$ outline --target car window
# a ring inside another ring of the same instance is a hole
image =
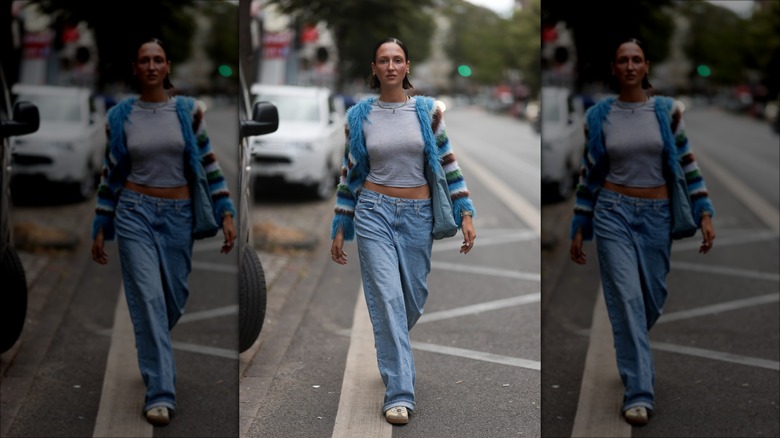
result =
[[[320,113],[318,103],[315,98],[308,96],[274,95],[273,94],[259,94],[255,101],[271,101],[277,108],[280,121],[311,122],[320,122]]]
[[[61,96],[51,95],[45,96],[32,94],[28,95],[21,94],[17,96],[16,101],[30,101],[38,107],[41,121],[56,122],[81,122],[81,114],[78,100],[73,96]]]
[[[556,101],[549,99],[551,100],[543,101],[542,106],[542,119],[544,122],[548,122],[552,123],[560,121],[560,111],[558,105]]]

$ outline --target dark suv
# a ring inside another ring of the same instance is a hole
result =
[[[10,180],[10,162],[9,137],[24,135],[37,131],[40,119],[37,107],[29,102],[17,102],[12,108],[9,90],[2,68],[0,67],[0,148],[0,178],[2,182],[2,193],[0,193],[0,276],[2,283],[2,292],[0,292],[0,353],[7,351],[15,344],[21,334],[26,316],[27,300],[27,285],[23,266],[14,248],[10,209],[11,204],[9,184]]]
[[[277,108],[270,102],[258,102],[251,108],[248,91],[240,68],[239,71],[241,87],[239,101],[240,122],[239,129],[240,133],[239,158],[240,167],[239,176],[239,235],[237,248],[239,252],[239,351],[244,352],[254,344],[262,328],[266,306],[266,286],[263,268],[254,247],[250,203],[253,198],[250,192],[250,181],[251,163],[246,138],[270,133],[277,130],[279,120]]]

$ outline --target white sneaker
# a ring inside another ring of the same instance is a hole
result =
[[[634,407],[627,410],[623,413],[624,417],[628,423],[639,426],[647,424],[649,420],[648,417],[648,413],[646,408],[641,406],[637,406],[639,407]]]
[[[385,416],[387,421],[392,424],[407,424],[409,420],[407,408],[402,406],[398,406],[391,408],[385,412]]]
[[[159,407],[154,407],[146,411],[145,415],[148,422],[154,425],[163,426],[169,424],[170,420],[169,412],[167,407],[161,406],[157,406]]]

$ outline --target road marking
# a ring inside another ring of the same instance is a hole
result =
[[[469,173],[474,175],[478,179],[490,190],[491,194],[504,203],[506,207],[529,226],[529,228],[535,232],[537,236],[541,236],[541,218],[540,209],[534,206],[524,198],[519,195],[496,176],[476,161],[472,159],[461,150],[457,155],[458,161],[463,162],[469,169]]]
[[[485,267],[445,262],[431,262],[432,269],[433,268],[458,272],[485,275],[497,277],[511,278],[534,281],[541,281],[541,275],[538,273],[531,273]]]
[[[623,420],[620,414],[622,406],[623,385],[619,377],[616,362],[610,323],[607,316],[606,307],[600,284],[594,308],[589,342],[586,359],[571,437],[631,437],[631,426]]]
[[[142,414],[146,389],[138,369],[133,328],[130,318],[123,287],[121,286],[115,312],[114,323],[97,416],[93,433],[93,437],[153,437],[153,427],[145,419]]]
[[[350,339],[339,404],[332,436],[334,438],[392,437],[392,426],[382,419],[383,396],[385,389],[377,368],[372,325],[368,313],[362,285],[361,285],[356,302]]]
[[[770,241],[777,239],[777,235],[773,232],[768,230],[760,230],[742,231],[742,234],[733,232],[742,230],[718,230],[715,242],[716,249],[726,246],[730,246],[741,245],[755,242]],[[697,238],[691,238],[684,241],[674,242],[672,246],[672,252],[680,252],[694,250],[698,251],[701,241]]]
[[[238,305],[231,305],[229,306],[185,314],[179,320],[177,324],[187,323],[231,315],[237,314],[239,309]]]
[[[716,314],[738,309],[760,305],[780,301],[780,294],[771,294],[759,296],[717,304],[705,306],[687,310],[674,312],[662,315],[659,319],[656,324],[672,322],[702,316]]]
[[[539,371],[541,368],[541,363],[537,361],[498,355],[490,353],[464,349],[421,342],[411,342],[413,349],[431,352],[466,358],[488,362],[530,369]]]
[[[516,242],[529,241],[537,240],[539,238],[533,230],[517,230],[512,234],[508,233],[503,235],[499,235],[488,237],[484,237],[485,231],[481,229],[475,242],[475,248],[481,248],[487,246],[505,244]],[[462,240],[457,238],[453,238],[446,241],[435,241],[432,250],[433,253],[449,251],[461,248]]]
[[[498,310],[540,301],[541,293],[533,293],[531,294],[493,301],[435,312],[423,314],[416,324],[420,324],[476,314],[494,310]]]
[[[239,358],[239,354],[237,350],[233,350],[221,348],[174,341],[172,343],[172,347],[178,350],[203,354],[237,360]]]
[[[699,150],[697,150],[696,155],[698,160],[702,163],[702,167],[707,168],[707,172],[714,174],[716,178],[722,182],[725,187],[753,213],[771,230],[777,235],[780,235],[780,210],[776,209],[751,189],[742,181],[725,168]]]
[[[682,346],[666,343],[651,342],[651,347],[654,349],[710,359],[755,367],[764,368],[777,371],[780,371],[780,362],[757,358],[744,356],[721,352],[691,347]]]
[[[749,278],[753,279],[773,281],[780,281],[780,274],[769,273],[722,266],[710,266],[685,262],[672,262],[672,270],[684,270],[714,274],[727,275],[735,277]]]

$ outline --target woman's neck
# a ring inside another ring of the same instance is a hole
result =
[[[386,102],[404,102],[407,98],[403,88],[399,88],[387,89],[382,89],[380,93],[379,100]]]
[[[623,102],[643,102],[648,98],[644,90],[640,88],[633,88],[628,90],[622,89],[617,99]]]
[[[163,88],[155,88],[148,90],[142,90],[140,97],[140,100],[146,102],[161,102],[168,101],[169,97]]]

